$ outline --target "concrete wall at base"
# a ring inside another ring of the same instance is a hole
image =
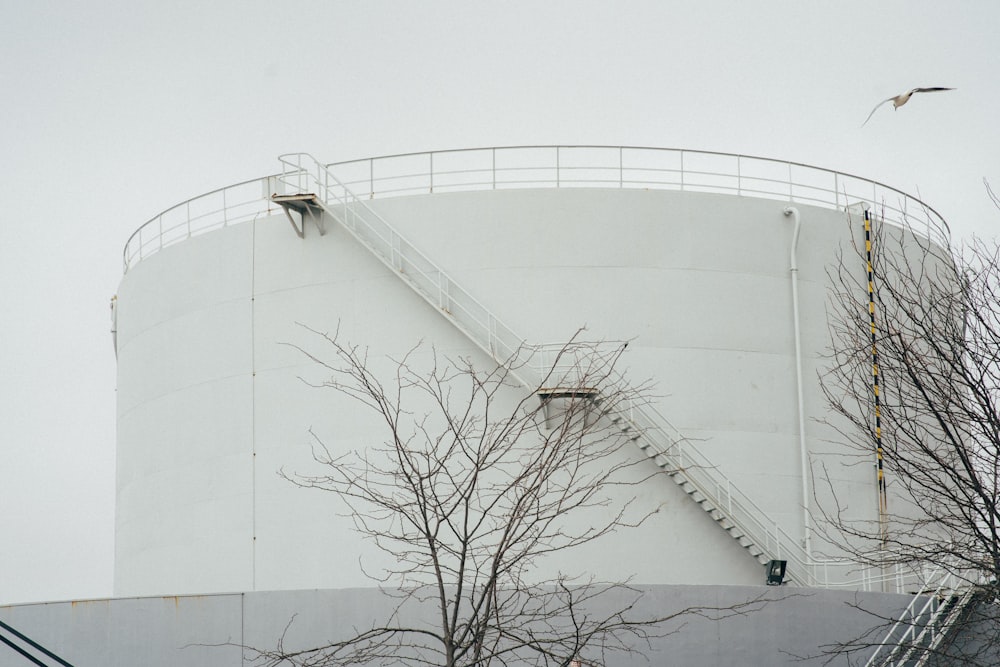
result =
[[[294,615],[285,637],[285,649],[322,645],[353,626],[362,627],[376,620],[384,620],[391,607],[390,599],[373,589],[264,592],[185,597],[134,598],[9,606],[0,607],[0,619],[77,667],[249,667],[253,662],[239,645],[272,649]],[[606,667],[644,667],[669,664],[690,667],[715,667],[719,665],[783,665],[822,664],[818,661],[800,662],[795,656],[816,655],[823,645],[857,638],[873,624],[873,617],[852,607],[857,604],[882,616],[896,617],[909,601],[909,596],[882,594],[859,594],[818,590],[806,592],[785,588],[717,586],[644,586],[645,595],[636,613],[663,613],[696,605],[727,607],[764,594],[775,600],[753,613],[716,622],[690,616],[675,634],[654,640],[645,657],[615,654]],[[31,664],[0,643],[0,665]],[[836,659],[830,665],[847,665],[846,659]],[[434,609],[429,609],[427,618],[433,623]]]

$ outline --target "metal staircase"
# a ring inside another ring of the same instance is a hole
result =
[[[539,389],[541,380],[530,366],[531,347],[425,255],[410,243],[364,201],[358,198],[320,162],[306,152],[279,156],[284,171],[278,179],[286,190],[271,197],[288,212],[290,207],[302,216],[302,227],[292,223],[297,233],[304,230],[305,214],[301,202],[304,196],[318,205],[426,301],[438,310],[473,342],[499,363],[506,365],[515,379],[533,390]],[[786,581],[802,586],[821,585],[816,565],[810,562],[801,546],[774,522],[768,519],[766,513],[741,491],[652,407],[631,402],[618,405],[608,416],[706,512],[762,565],[773,559],[788,561]]]
[[[928,637],[926,647],[918,660],[914,663],[914,667],[926,667],[933,656],[937,655],[952,641],[960,631],[967,614],[980,598],[981,592],[978,587],[973,586],[968,588],[961,597],[952,596],[950,609],[941,617],[941,621],[936,624],[932,623],[924,630]],[[905,661],[901,665],[906,665]]]
[[[982,593],[980,587],[962,582],[952,572],[938,577],[943,568],[939,568],[928,580],[939,582],[932,587],[928,586],[915,595],[910,603],[890,629],[864,667],[925,667],[947,642],[954,638],[954,632],[960,629],[962,619]],[[962,590],[954,588],[962,583]]]

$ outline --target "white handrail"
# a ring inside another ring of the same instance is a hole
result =
[[[959,580],[956,573],[944,570],[943,566],[938,565],[929,578],[930,583],[914,596],[897,621],[890,627],[889,631],[865,664],[865,667],[872,667],[879,664],[886,664],[893,656],[895,652],[906,646],[906,642],[912,641],[936,620],[937,615],[943,605],[941,599],[944,595],[955,592],[955,583]],[[884,650],[889,650],[884,658],[878,658]],[[940,579],[936,576],[943,572],[945,576]],[[906,629],[897,637],[900,628]]]
[[[800,163],[747,155],[685,149],[630,146],[562,145],[558,146],[515,146],[450,150],[392,155],[329,164],[340,173],[353,172],[353,177],[343,176],[344,183],[368,198],[437,192],[525,187],[603,187],[673,189],[756,196],[838,209],[863,201],[885,208],[885,220],[945,243],[950,235],[947,224],[936,211],[911,195],[890,186],[866,178]]]
[[[950,234],[946,223],[938,213],[917,198],[877,181],[799,163],[744,155],[682,149],[627,146],[507,146],[394,155],[333,163],[343,185],[366,199],[425,193],[512,188],[577,188],[592,187],[661,189],[730,194],[772,199],[841,210],[862,201],[883,208],[879,217],[947,246]],[[268,197],[275,192],[273,177],[265,177],[218,189],[174,206],[143,224],[126,243],[124,254],[125,273],[140,260],[173,243],[204,232],[245,221],[273,209]]]
[[[656,407],[647,403],[624,402],[622,414],[637,431],[643,449],[652,451],[652,458],[659,458],[666,469],[682,471],[686,481],[691,484],[704,496],[709,499],[751,539],[773,557],[789,561],[789,578],[801,585],[829,587],[862,587],[870,590],[874,585],[897,579],[897,573],[863,576],[852,581],[848,579],[849,572],[861,570],[861,564],[846,559],[823,561],[811,559],[799,542],[777,523],[767,519],[768,513],[736,486],[709,459],[704,453],[685,438]],[[579,343],[582,355],[571,350],[567,352],[561,343],[532,346],[534,360],[540,372],[552,371],[556,377],[563,377],[583,365],[581,358],[593,353],[595,343]],[[609,380],[609,386],[627,387],[628,383],[620,374],[615,373]],[[618,347],[621,342],[604,342],[607,346]],[[572,386],[574,381],[571,376],[567,382]]]
[[[966,609],[970,604],[974,604],[978,592],[977,587],[971,585],[955,603],[939,624],[938,619],[942,613],[940,609],[914,641],[915,647],[919,647],[927,634],[931,634],[930,640],[926,644],[921,655],[913,667],[925,667],[946,640],[956,623],[960,620]],[[903,658],[896,663],[901,667],[907,664],[905,658],[910,657],[904,654]],[[912,654],[912,649],[908,653]]]
[[[384,263],[408,283],[432,306],[444,312],[474,342],[497,362],[509,366],[515,379],[526,385],[537,384],[524,375],[528,358],[524,341],[481,303],[456,283],[448,274],[401,235],[375,211],[335,177],[324,164],[305,152],[279,156],[286,170],[280,177],[281,184],[301,192],[315,192],[324,208],[375,254]]]

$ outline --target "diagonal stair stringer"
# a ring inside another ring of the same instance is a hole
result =
[[[938,654],[945,643],[954,639],[956,634],[961,633],[963,620],[977,603],[988,597],[990,588],[982,585],[984,577],[962,567],[963,563],[958,558],[951,558],[937,565],[925,578],[925,584],[913,595],[909,604],[891,626],[885,636],[865,663],[865,667],[924,667]]]
[[[358,198],[319,161],[308,153],[293,153],[280,156],[284,171],[278,179],[288,192],[273,196],[276,202],[293,194],[314,193],[318,205],[428,303],[440,312],[471,341],[497,362],[506,366],[517,381],[530,389],[538,389],[541,378],[532,378],[528,362],[533,352],[529,346],[487,308],[459,285],[436,264],[410,243],[364,201]],[[607,415],[705,511],[761,564],[774,560],[788,560],[786,581],[803,586],[818,585],[816,573],[803,548],[689,442],[652,406],[629,403],[617,408]]]

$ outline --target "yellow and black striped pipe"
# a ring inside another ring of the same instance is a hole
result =
[[[867,279],[869,302],[869,309],[872,373],[872,383],[874,403],[875,427],[875,444],[877,460],[877,479],[879,503],[879,516],[883,542],[885,539],[885,524],[887,508],[887,498],[883,464],[883,455],[881,427],[881,416],[879,363],[877,347],[877,340],[874,275],[872,252],[872,221],[869,209],[865,209],[864,215],[865,244],[867,264]]]

